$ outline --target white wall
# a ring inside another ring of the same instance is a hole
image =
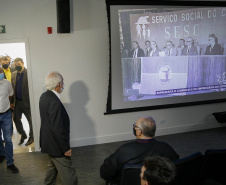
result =
[[[6,25],[6,34],[0,34],[0,40],[23,39],[27,40],[29,44],[29,54],[28,59],[30,63],[28,66],[30,80],[29,82],[31,98],[32,114],[34,129],[36,150],[39,150],[39,135],[40,121],[38,104],[40,95],[43,91],[44,81],[46,74],[51,71],[57,70],[63,75],[65,83],[65,89],[62,95],[62,101],[65,105],[71,119],[71,145],[72,147],[133,139],[132,130],[132,125],[141,115],[146,116],[152,115],[156,119],[157,125],[157,135],[169,134],[222,126],[211,116],[212,112],[224,111],[225,103],[219,104],[205,105],[149,111],[109,115],[104,115],[106,105],[108,85],[109,61],[109,43],[107,19],[105,0],[72,0],[72,22],[73,32],[69,34],[57,34],[56,4],[56,0],[0,0],[0,25]],[[53,34],[48,36],[47,32],[47,26],[53,27]]]

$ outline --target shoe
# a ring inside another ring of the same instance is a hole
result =
[[[25,136],[21,136],[20,142],[17,144],[20,145],[25,142],[23,141],[28,138],[27,137],[25,134]]]
[[[2,163],[4,161],[5,157],[6,156],[0,156],[0,163]]]
[[[13,164],[6,167],[8,168],[6,169],[11,170],[12,173],[18,173],[19,171],[19,169]]]
[[[33,143],[34,142],[34,138],[32,137],[30,137],[25,145],[27,146]]]

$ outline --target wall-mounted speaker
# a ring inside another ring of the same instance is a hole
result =
[[[70,33],[70,0],[57,0],[57,33]]]

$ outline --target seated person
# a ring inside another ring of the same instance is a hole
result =
[[[198,55],[198,51],[196,46],[194,44],[194,39],[192,37],[188,37],[186,43],[187,41],[187,47],[188,45],[187,50],[187,55],[191,56],[196,55]]]
[[[165,55],[168,56],[177,56],[177,49],[174,45],[172,41],[168,41],[166,42],[166,46]]]
[[[174,163],[168,159],[163,157],[157,156],[152,156],[145,158],[143,167],[142,167],[140,176],[141,178],[141,185],[171,185],[173,182],[175,178],[176,174],[176,167]]]
[[[180,39],[180,45],[178,47],[178,51],[181,51],[177,53],[179,54],[177,55],[187,55],[187,50],[188,46],[186,45],[185,44],[185,40],[184,39]]]
[[[205,54],[206,55],[222,55],[222,49],[221,45],[218,44],[218,39],[215,34],[210,34],[209,37],[209,44],[206,49]]]
[[[157,141],[154,137],[156,130],[156,124],[153,118],[149,117],[141,117],[133,126],[133,132],[137,139],[129,143],[123,145],[116,150],[113,154],[106,158],[100,168],[100,176],[108,182],[119,183],[120,179],[120,175],[121,167],[126,163],[132,164],[142,162],[146,156],[153,155],[157,155],[165,157],[171,160],[175,160],[179,158],[179,156],[174,150],[171,146],[164,142]]]
[[[129,58],[132,58],[145,57],[144,51],[141,49],[137,41],[134,41],[132,44],[132,49],[129,53]]]
[[[146,47],[144,53],[145,53],[145,57],[150,57],[150,54],[152,50],[151,45],[151,43],[148,39],[146,42],[145,40],[145,45]]]
[[[151,45],[152,51],[150,53],[151,58],[153,56],[159,56],[160,48],[159,50],[158,46],[155,41],[151,41]]]

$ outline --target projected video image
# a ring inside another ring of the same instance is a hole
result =
[[[171,8],[165,9],[161,8],[149,9],[122,9],[118,10],[119,20],[120,44],[121,52],[122,79],[123,83],[123,93],[124,101],[135,101],[176,96],[184,96],[194,94],[210,93],[215,92],[226,91],[226,8],[220,7],[209,8]]]

